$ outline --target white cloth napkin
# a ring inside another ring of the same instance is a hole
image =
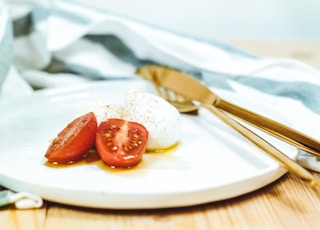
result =
[[[70,1],[55,0],[54,5],[49,8],[43,6],[27,8],[23,11],[16,12],[12,6],[14,37],[14,67],[28,84],[36,88],[58,87],[95,80],[122,78],[132,78],[136,68],[148,64],[157,64],[170,66],[197,77],[209,86],[219,87],[236,93],[254,98],[267,106],[272,106],[277,111],[287,117],[287,124],[320,140],[320,74],[317,70],[296,60],[258,57],[229,45],[213,41],[209,41],[179,34],[122,17]],[[304,167],[320,172],[320,165],[316,156],[300,151],[298,161]],[[4,87],[9,87],[10,79]]]

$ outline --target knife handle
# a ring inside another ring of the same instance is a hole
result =
[[[208,104],[203,104],[201,106],[206,108],[222,120],[226,124],[237,132],[257,147],[262,150],[268,155],[277,161],[281,166],[285,168],[290,172],[294,174],[308,183],[312,187],[316,188],[319,184],[316,178],[308,171],[301,166],[296,162],[292,160],[279,150],[261,137],[256,134],[249,129],[227,115],[222,111],[221,111],[216,107],[212,105]]]
[[[257,128],[290,144],[300,149],[313,154],[320,157],[320,143],[319,141],[300,132],[285,125],[266,117],[243,108],[221,98],[218,98],[214,104],[214,106],[242,120],[247,123],[252,125]]]

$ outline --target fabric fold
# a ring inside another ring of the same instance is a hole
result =
[[[221,87],[241,95],[251,96],[274,109],[288,118],[288,125],[320,140],[320,99],[320,75],[318,70],[296,60],[260,57],[217,41],[210,41],[175,33],[127,18],[70,1],[55,0],[53,5],[49,8],[43,6],[32,9],[29,13],[14,17],[13,23],[15,38],[15,47],[14,64],[23,78],[32,86],[38,88],[60,87],[95,80],[121,78],[125,79],[134,77],[134,71],[143,65],[152,64],[166,65],[188,73],[198,78],[209,86]],[[306,153],[300,152],[298,162],[302,165],[310,169],[320,172],[319,159]]]

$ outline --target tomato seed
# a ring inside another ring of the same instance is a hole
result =
[[[104,136],[108,139],[111,137],[111,133],[109,132],[107,132],[107,134],[106,132]]]

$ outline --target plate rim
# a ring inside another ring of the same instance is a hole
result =
[[[227,196],[222,199],[213,200],[209,201],[202,201],[197,203],[187,202],[185,204],[159,205],[147,205],[147,204],[137,207],[137,205],[119,205],[111,207],[104,205],[101,206],[97,205],[84,204],[80,204],[76,202],[70,202],[66,201],[60,202],[59,200],[49,199],[47,200],[55,201],[53,202],[68,204],[76,206],[98,208],[124,209],[145,209],[166,208],[187,206],[194,205],[228,199],[252,192],[265,186],[275,181],[285,174],[286,170],[281,169],[278,164],[269,164],[265,170],[259,170],[260,175],[255,174],[255,175],[242,181],[242,183],[248,183],[252,180],[256,180],[261,177],[268,178],[268,181],[255,186],[256,187],[246,191],[242,191],[241,194],[231,194]],[[97,86],[101,86],[101,84],[119,84],[124,82],[123,80],[109,80],[107,81],[103,81],[93,82],[82,84],[78,84],[73,86],[67,87],[63,87],[48,89],[40,90],[28,96],[21,99],[18,99],[10,103],[4,104],[0,104],[0,108],[3,106],[9,106],[16,103],[20,103],[31,98],[36,98],[40,96],[44,96],[49,98],[55,96],[53,95],[64,93],[68,94],[72,93],[83,90],[96,87]],[[5,182],[3,185],[10,188],[14,190],[19,190],[19,186],[15,186],[9,183]],[[143,80],[137,79],[139,80],[133,79],[134,84],[148,84]],[[0,169],[0,179],[4,176]],[[271,179],[270,174],[273,174]],[[125,82],[127,83],[128,83],[127,79]]]

